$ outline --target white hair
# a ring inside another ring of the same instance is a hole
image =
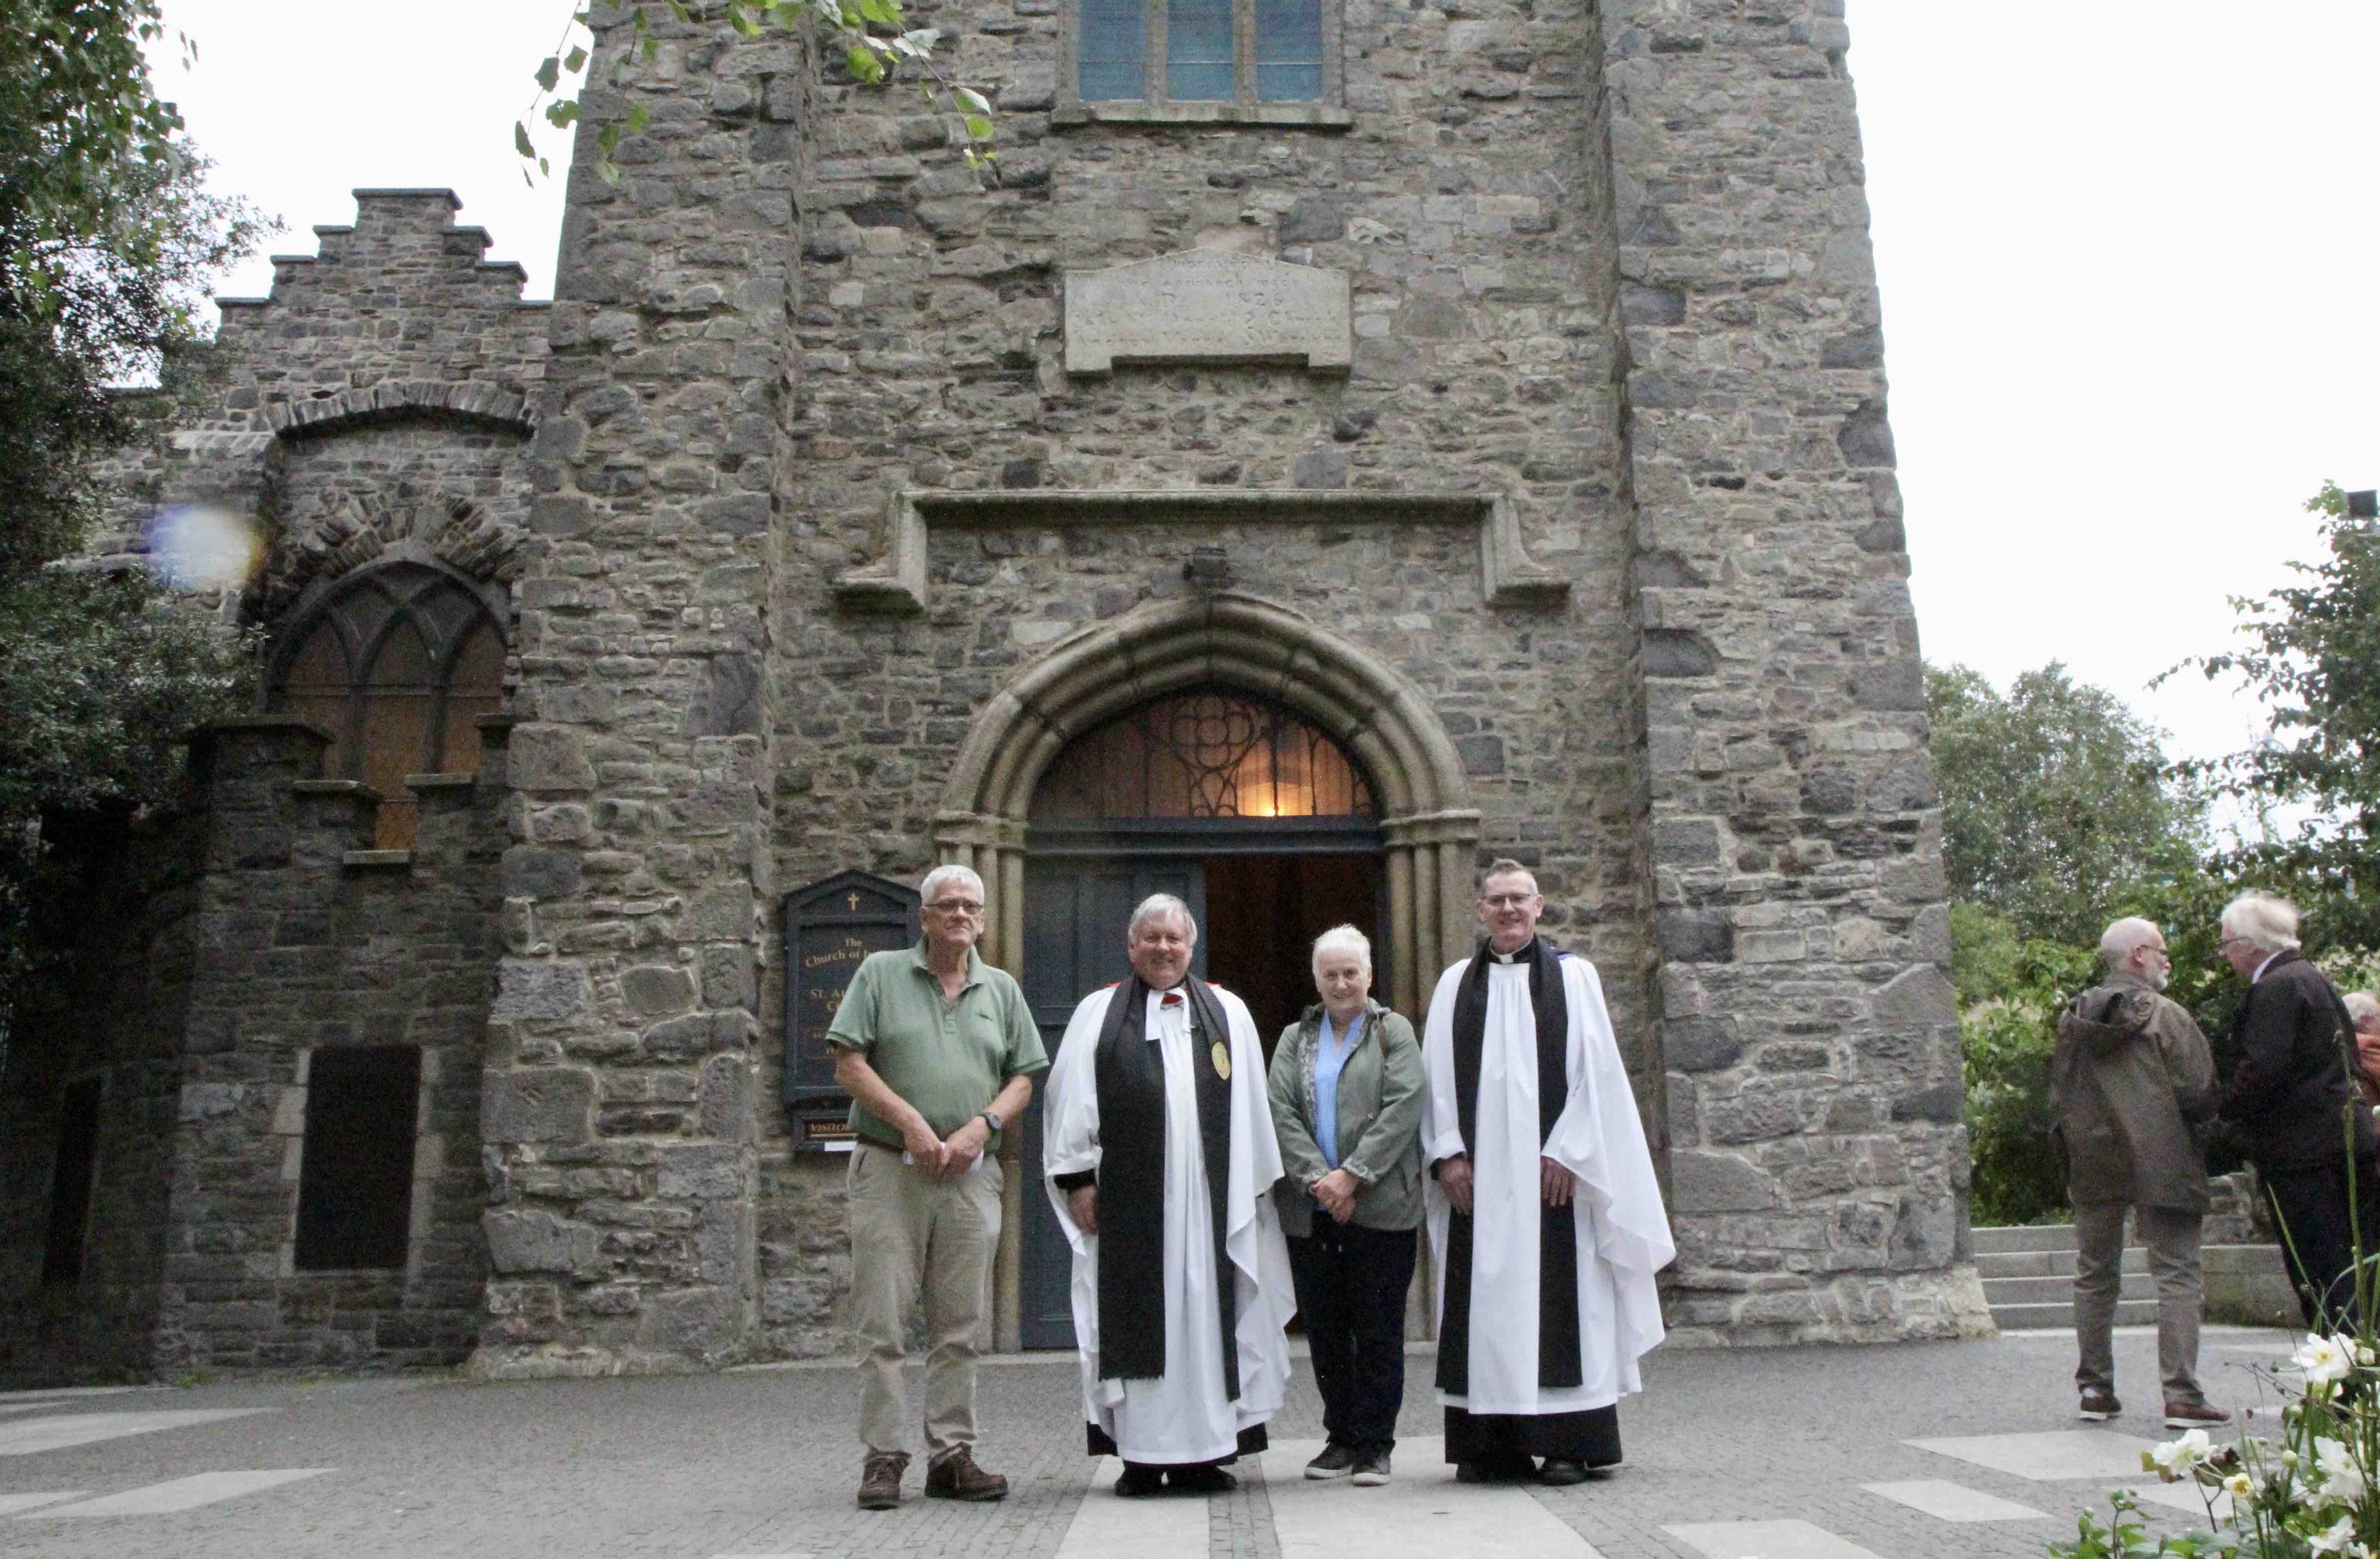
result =
[[[2139,917],[2127,917],[2112,922],[2104,932],[2099,944],[2099,953],[2103,965],[2110,969],[2117,968],[2134,951],[2153,939],[2161,937],[2160,929],[2154,923]]]
[[[2345,994],[2343,1003],[2353,1025],[2360,1029],[2367,1020],[2380,1017],[2380,997],[2369,992],[2358,992]]]
[[[1135,941],[1146,921],[1163,916],[1178,916],[1186,930],[1188,942],[1195,946],[1198,934],[1197,924],[1185,902],[1175,895],[1158,893],[1147,896],[1134,910],[1127,926],[1127,942]]]
[[[954,863],[941,865],[929,871],[920,883],[918,890],[922,903],[931,905],[941,888],[952,883],[971,887],[978,898],[986,897],[984,884],[979,875],[969,867]]]
[[[1345,954],[1354,956],[1367,975],[1373,969],[1371,945],[1367,937],[1352,924],[1341,924],[1323,932],[1314,943],[1311,960],[1313,972],[1318,977],[1322,960],[1327,954]]]
[[[2301,944],[2298,937],[2299,911],[2289,900],[2252,891],[2234,898],[2222,911],[2219,922],[2221,933],[2227,939],[2238,938],[2266,953],[2299,950]]]

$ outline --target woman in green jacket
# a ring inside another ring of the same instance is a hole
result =
[[[1425,1074],[1419,1046],[1409,1021],[1369,999],[1372,972],[1369,941],[1353,926],[1341,925],[1316,939],[1312,967],[1321,1001],[1283,1031],[1269,1066],[1269,1097],[1285,1174],[1275,1193],[1324,1412],[1328,1444],[1305,1470],[1310,1480],[1349,1476],[1365,1486],[1387,1483],[1404,1380],[1403,1321],[1422,1211],[1419,1135]]]

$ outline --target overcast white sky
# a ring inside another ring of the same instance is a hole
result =
[[[2185,656],[2222,648],[2234,620],[2225,597],[2269,590],[2318,544],[2300,505],[2327,477],[2351,488],[2380,485],[2380,306],[2365,270],[2380,219],[2372,193],[2380,6],[2370,0],[2269,0],[2252,9],[2213,0],[2084,0],[1980,6],[1933,0],[1851,0],[1852,67],[1860,96],[1916,605],[1929,659],[1970,664],[1999,682],[2056,657],[2173,732],[2175,750],[2211,754],[2241,746],[2258,728],[2253,705],[2193,676],[2151,694],[2147,679]],[[356,186],[452,186],[495,241],[489,255],[528,266],[530,296],[550,296],[561,181],[524,188],[509,130],[534,93],[528,73],[559,37],[571,0],[413,0],[398,9],[335,0],[164,0],[166,19],[199,41],[199,67],[158,73],[219,168],[216,184],[287,220],[273,252],[312,252],[311,225],[351,222]],[[263,293],[271,268],[259,262],[228,278],[225,294]]]

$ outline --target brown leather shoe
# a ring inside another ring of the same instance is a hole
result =
[[[970,1448],[963,1444],[929,1464],[924,1491],[927,1497],[971,1502],[990,1502],[1003,1499],[1010,1490],[1006,1477],[990,1473],[978,1468],[973,1460]]]
[[[900,1503],[902,1480],[910,1458],[905,1452],[870,1452],[864,1460],[862,1478],[856,1497],[858,1508],[872,1510],[895,1508]]]
[[[2193,1403],[2167,1402],[2164,1410],[2164,1427],[2176,1430],[2214,1427],[2228,1424],[2232,1420],[2232,1413],[2201,1400]]]
[[[2111,1392],[2103,1388],[2091,1388],[2082,1392],[2078,1415],[2083,1419],[2093,1421],[2105,1421],[2120,1416],[2122,1410],[2120,1404]]]

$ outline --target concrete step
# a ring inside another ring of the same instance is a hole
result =
[[[1986,1302],[1996,1310],[2003,1305],[2071,1301],[2074,1287],[2071,1276],[2046,1276],[1989,1279],[1982,1285]],[[2156,1291],[2154,1279],[2145,1273],[2125,1274],[2119,1291],[2119,1301],[2155,1298]]]
[[[1978,1253],[1975,1262],[1978,1276],[1988,1282],[1994,1279],[2025,1277],[2071,1277],[2076,1271],[2076,1254],[2071,1248],[2061,1250],[2037,1250]],[[2127,1273],[2148,1272],[2146,1248],[2133,1246],[2123,1252],[2121,1270]]]
[[[2074,1247],[2073,1226],[2070,1224],[2051,1225],[1988,1227],[1976,1227],[1972,1230],[1973,1248],[1977,1254],[2064,1249],[2070,1251]]]
[[[2002,1331],[2043,1329],[2072,1329],[2075,1323],[2073,1304],[2070,1301],[1992,1306],[1993,1320]],[[2118,1326],[2154,1325],[2155,1321],[2156,1303],[2153,1299],[2119,1301],[2112,1322]]]

